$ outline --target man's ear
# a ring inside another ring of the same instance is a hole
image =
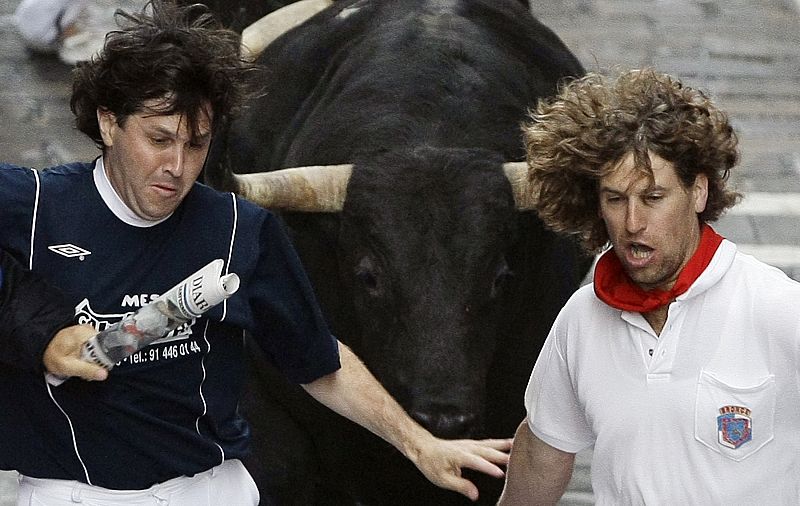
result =
[[[112,112],[106,109],[98,108],[97,111],[97,118],[101,136],[105,146],[109,147],[113,145],[114,130],[120,127],[117,123],[116,115]]]
[[[700,213],[704,211],[706,207],[708,196],[708,177],[704,174],[698,174],[693,184],[693,189],[695,202],[694,203],[696,213]]]

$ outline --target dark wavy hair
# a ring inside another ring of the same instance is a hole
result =
[[[651,69],[620,72],[614,80],[593,72],[564,85],[555,97],[539,103],[524,131],[530,175],[536,193],[538,214],[547,226],[556,231],[577,235],[586,251],[596,252],[608,242],[608,234],[599,213],[598,181],[628,153],[632,153],[637,167],[644,174],[653,177],[649,153],[654,153],[674,165],[682,184],[688,188],[699,174],[706,174],[709,184],[707,206],[698,218],[704,222],[713,222],[742,196],[726,187],[730,169],[738,162],[738,141],[726,115],[717,109],[703,92],[684,86],[678,79]]]
[[[96,113],[98,108],[114,112],[121,127],[130,115],[145,110],[145,101],[162,100],[148,110],[157,115],[183,114],[193,136],[199,136],[198,125],[201,115],[213,113],[212,134],[242,107],[253,90],[247,77],[254,67],[240,56],[240,38],[237,33],[223,28],[202,4],[182,6],[167,0],[153,0],[140,13],[127,13],[119,10],[114,14],[120,29],[107,33],[103,50],[89,61],[82,62],[74,69],[70,108],[75,115],[76,127],[91,138],[99,148],[104,149]]]

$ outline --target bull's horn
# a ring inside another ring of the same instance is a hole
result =
[[[267,172],[248,174],[235,174],[236,192],[251,201],[263,207],[290,211],[309,212],[338,212],[342,210],[346,195],[347,184],[353,168],[352,164],[299,167]]]
[[[511,184],[516,208],[521,211],[534,209],[536,202],[536,196],[534,192],[534,187],[528,176],[528,167],[527,162],[507,162],[503,164],[503,169],[507,178]]]
[[[268,14],[244,29],[242,33],[241,52],[243,57],[250,60],[255,60],[262,51],[272,42],[284,33],[307,20],[314,15],[332,4],[334,0],[302,0],[287,5]]]

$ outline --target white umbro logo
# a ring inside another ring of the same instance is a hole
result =
[[[48,246],[48,249],[60,255],[70,258],[78,257],[82,262],[86,256],[91,254],[91,252],[73,244],[68,243],[66,244],[54,245]]]

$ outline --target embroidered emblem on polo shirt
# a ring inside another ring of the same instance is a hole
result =
[[[719,408],[720,415],[717,419],[719,444],[735,450],[752,439],[751,412],[749,408],[741,406],[730,405]]]
[[[60,255],[65,257],[70,258],[78,257],[82,262],[86,256],[91,254],[91,252],[80,247],[69,243],[65,244],[55,245],[48,246],[48,249]]]

